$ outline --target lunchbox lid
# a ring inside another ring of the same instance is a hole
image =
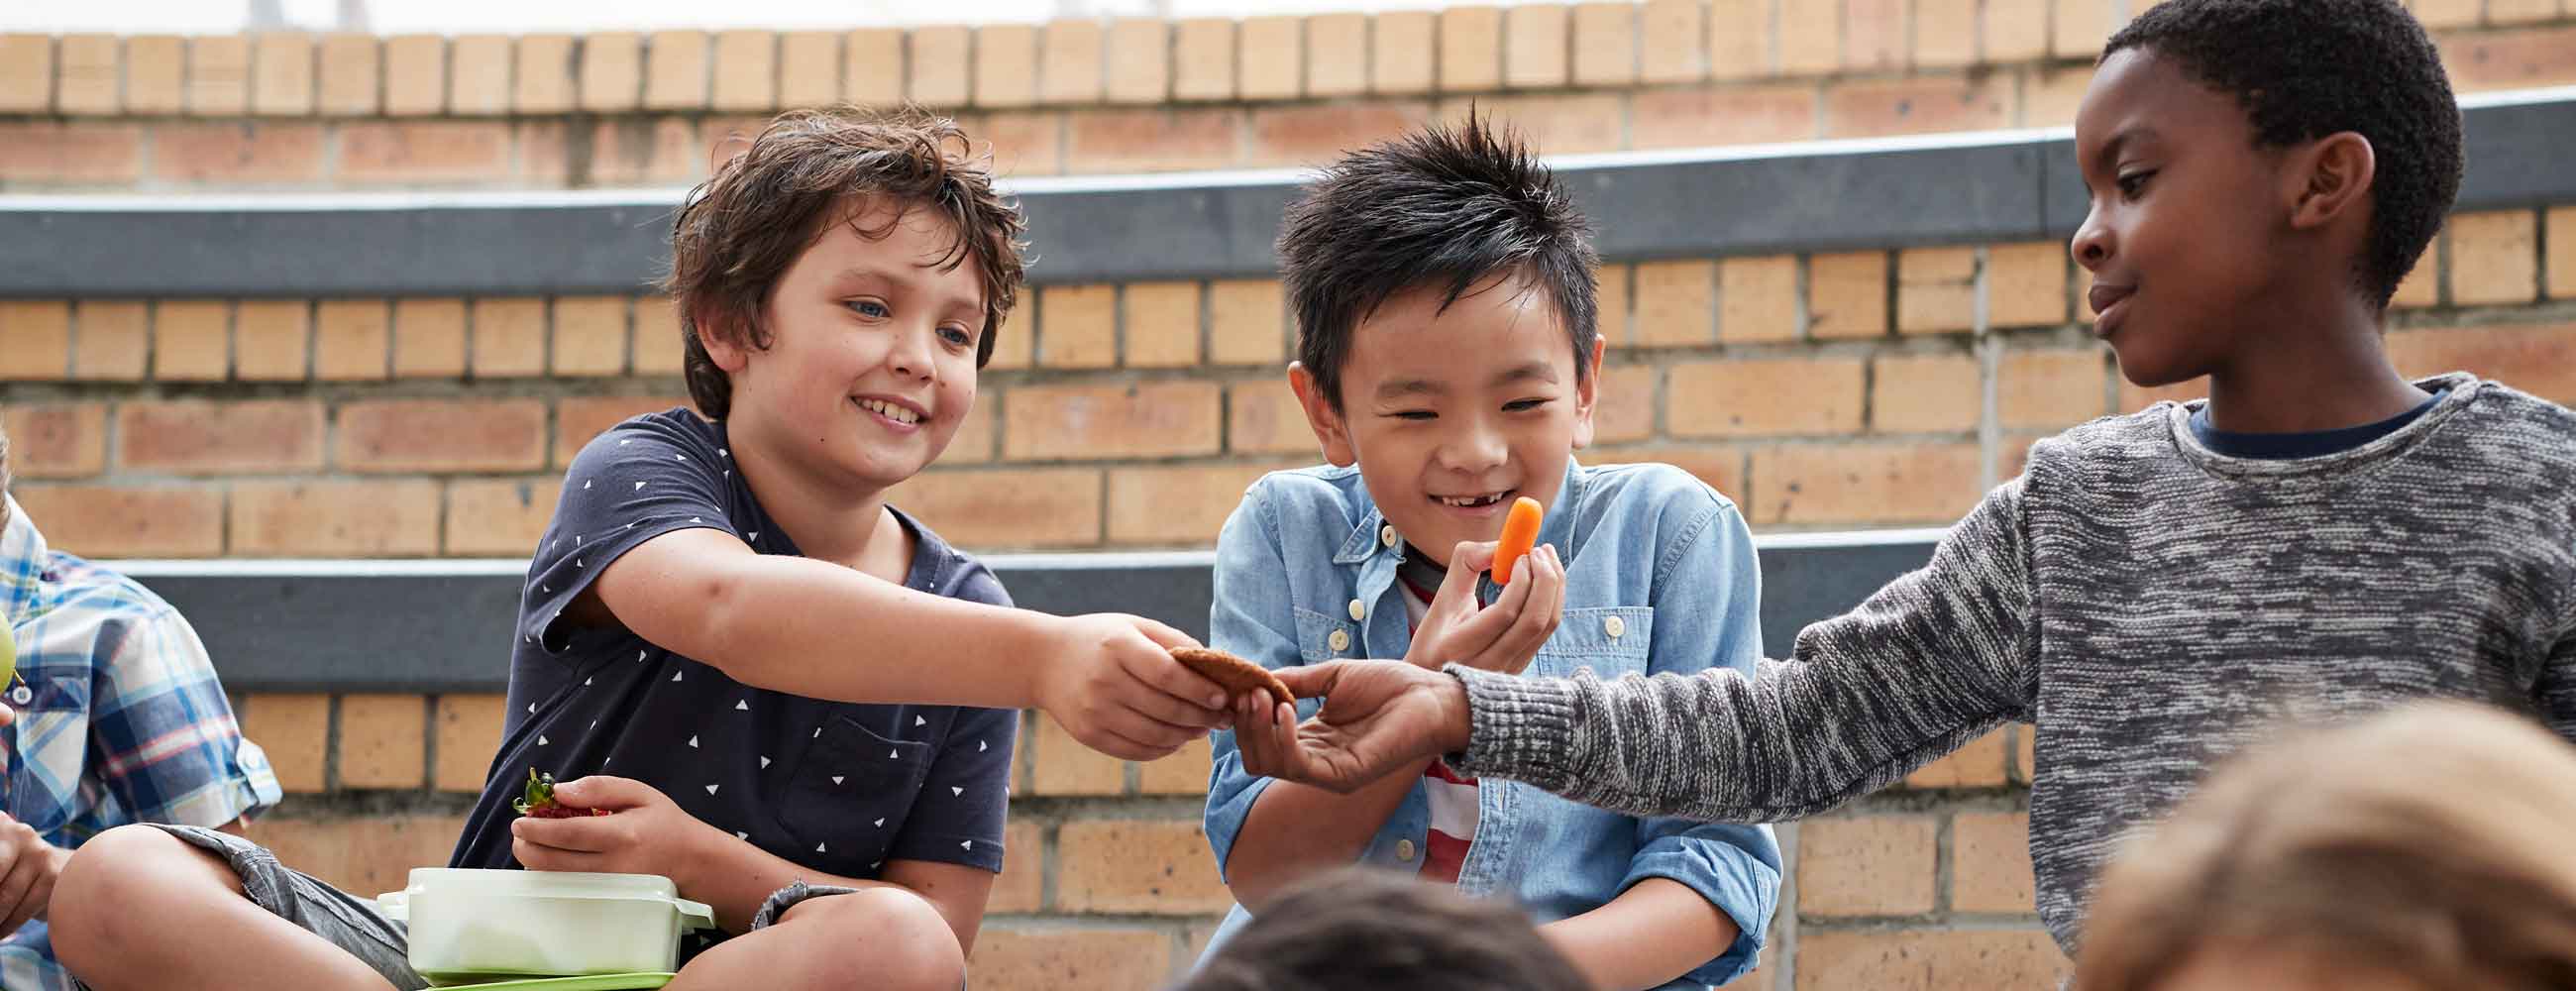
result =
[[[671,904],[680,913],[684,929],[714,928],[715,923],[710,905],[677,897],[676,884],[667,877],[643,874],[533,871],[512,869],[417,868],[409,872],[409,885],[405,890],[381,894],[377,900],[380,908],[395,921],[408,921],[408,904],[413,897],[431,895],[557,899],[638,900]]]

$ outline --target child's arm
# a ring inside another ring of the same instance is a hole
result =
[[[1538,927],[1542,936],[1577,967],[1594,989],[1647,989],[1660,987],[1707,964],[1711,957],[1741,938],[1736,923],[1694,889],[1667,878],[1653,877],[1640,882],[1597,909]],[[1741,969],[1750,970],[1749,958]]]

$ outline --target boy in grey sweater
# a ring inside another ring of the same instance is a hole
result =
[[[1249,770],[1341,788],[1443,752],[1464,775],[1511,778],[1621,812],[1756,823],[1815,814],[1885,785],[2011,719],[2037,725],[2030,836],[2041,914],[2063,948],[2074,949],[2093,876],[2124,832],[2152,820],[2189,791],[2213,760],[2242,748],[2277,718],[2353,715],[2426,695],[2489,701],[2536,715],[2565,737],[2576,729],[2576,412],[2461,373],[2408,381],[2382,351],[2384,308],[2447,214],[2462,170],[2459,114],[2433,43],[2396,0],[2174,0],[2148,11],[2110,40],[2076,122],[2078,157],[2093,206],[2070,251],[2096,278],[2088,300],[2127,380],[2147,387],[2209,377],[2210,399],[2096,421],[2034,445],[2025,475],[1996,489],[1943,540],[1928,566],[1893,582],[1851,613],[1805,629],[1790,660],[1688,676],[1539,679],[1371,660],[1282,670],[1298,695],[1327,697],[1317,718],[1297,727],[1291,709],[1245,703],[1237,734]]]

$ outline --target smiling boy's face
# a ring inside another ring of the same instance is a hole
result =
[[[1572,452],[1590,443],[1600,349],[1596,345],[1583,377],[1550,297],[1516,278],[1497,278],[1478,285],[1443,309],[1441,286],[1422,286],[1390,297],[1356,326],[1341,374],[1339,410],[1331,406],[1305,368],[1292,369],[1291,380],[1331,463],[1358,466],[1372,498],[1399,534],[1416,548],[1445,562],[1457,543],[1496,540],[1512,499],[1523,495],[1553,506]]]

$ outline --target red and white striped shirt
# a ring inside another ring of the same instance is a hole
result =
[[[1477,780],[1458,774],[1436,758],[1426,770],[1424,784],[1428,801],[1429,823],[1420,877],[1454,884],[1471,848],[1479,817],[1479,793]],[[1409,577],[1398,582],[1405,589],[1405,603],[1411,628],[1417,632],[1437,589],[1425,589]]]

